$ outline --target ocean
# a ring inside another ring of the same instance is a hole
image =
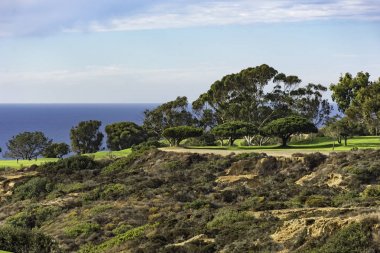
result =
[[[5,153],[7,141],[13,136],[25,131],[42,131],[47,137],[52,138],[54,142],[63,142],[70,144],[69,134],[72,127],[77,125],[80,121],[91,120],[98,120],[102,122],[102,131],[104,132],[105,126],[111,123],[125,121],[131,121],[141,125],[144,118],[143,110],[155,108],[159,104],[0,104],[0,146],[3,150],[2,154]],[[105,138],[102,145],[105,146]]]

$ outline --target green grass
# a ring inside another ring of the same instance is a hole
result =
[[[55,158],[39,158],[36,160],[18,160],[20,161],[14,160],[0,160],[0,168],[11,168],[18,169],[31,166],[32,165],[40,165],[44,163],[57,161],[59,159]],[[86,155],[94,157],[95,160],[99,160],[108,158],[117,157],[127,156],[132,152],[131,149],[124,149],[126,150],[116,151],[100,151],[93,154],[86,154]]]
[[[226,146],[220,147],[222,146],[192,146],[186,148],[199,149],[210,149],[233,150],[255,150],[259,151],[261,150],[266,151],[293,150],[297,150],[302,152],[302,150],[317,151],[333,151],[333,145],[334,141],[327,137],[315,137],[314,139],[310,140],[294,141],[289,143],[288,147],[282,147],[278,145],[271,145],[259,147],[260,146],[239,146],[239,145],[231,147]],[[358,137],[348,138],[348,145],[339,144],[335,141],[335,147],[334,151],[348,151],[355,147],[359,149],[366,149],[371,148],[380,149],[380,136],[362,136]],[[238,140],[236,143],[240,143]]]
[[[114,151],[100,151],[93,154],[87,154],[85,155],[93,156],[95,160],[98,160],[107,158],[120,157],[128,156],[132,151],[131,149],[124,149],[126,150]]]

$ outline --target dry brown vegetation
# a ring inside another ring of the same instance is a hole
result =
[[[136,151],[128,157],[114,160],[95,161],[87,157],[74,157],[25,171],[2,171],[0,177],[1,188],[0,217],[0,236],[3,228],[13,228],[25,231],[38,231],[57,242],[58,247],[50,247],[48,252],[242,252],[333,252],[332,248],[340,250],[334,252],[379,252],[380,160],[380,151],[367,150],[332,154],[328,157],[320,154],[311,154],[282,158],[253,153],[224,156],[208,154],[173,153],[153,150]],[[22,253],[14,248],[6,248],[12,237],[5,240],[0,239],[0,247]],[[36,246],[28,252],[43,252]],[[347,246],[341,242],[355,240]],[[40,241],[33,241],[37,246]]]

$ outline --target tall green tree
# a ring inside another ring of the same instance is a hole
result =
[[[267,135],[277,137],[281,139],[282,147],[286,147],[289,140],[292,135],[296,134],[317,133],[318,131],[315,125],[305,118],[297,116],[291,116],[289,117],[281,118],[274,120],[269,123],[264,127],[260,130]]]
[[[101,146],[102,142],[104,136],[102,132],[100,131],[101,121],[93,120],[85,121],[80,122],[77,126],[73,127],[70,132],[70,135],[72,150],[78,154],[93,153],[99,151]]]
[[[8,150],[5,156],[16,159],[21,159],[30,160],[39,156],[43,153],[44,149],[52,143],[52,140],[45,136],[44,133],[38,131],[36,132],[24,132],[12,137],[6,145]]]
[[[299,115],[308,119],[316,124],[322,124],[328,117],[330,113],[331,107],[328,101],[322,94],[328,89],[321,85],[309,84],[303,87],[299,87],[301,80],[297,75],[286,75],[267,65],[262,65],[245,69],[235,74],[226,75],[220,80],[213,83],[207,92],[200,95],[198,99],[193,102],[192,106],[200,122],[206,122],[207,128],[230,121],[243,121],[251,123],[260,128],[270,121],[288,115]],[[260,144],[269,138],[259,135],[253,136],[244,136],[248,143],[254,142]]]
[[[106,126],[105,129],[107,136],[107,147],[111,150],[120,150],[129,148],[133,146],[141,143],[147,140],[147,134],[145,130],[140,126],[132,122],[117,122],[119,123],[114,123]]]
[[[245,122],[241,121],[230,121],[232,122],[227,122],[219,125],[215,127],[211,130],[211,133],[218,137],[221,141],[221,142],[223,146],[223,141],[224,139],[228,139],[229,146],[233,146],[235,140],[241,138],[245,136],[250,136],[254,135],[258,133],[258,131],[257,127],[250,123]]]
[[[365,125],[372,134],[378,135],[380,131],[380,78],[375,81],[370,81],[369,78],[370,77],[369,73],[359,72],[354,78],[349,72],[339,78],[339,82],[330,86],[330,88],[333,92],[332,97],[337,104],[340,111],[345,113],[351,121]]]
[[[177,97],[175,100],[165,103],[151,110],[147,110],[144,112],[145,116],[143,127],[147,130],[149,134],[153,134],[157,137],[160,137],[166,128],[186,125],[190,126],[195,124],[195,120],[192,114],[188,109],[188,102],[187,97]]]
[[[217,125],[229,121],[237,121],[237,120],[249,122],[256,124],[263,121],[263,119],[267,118],[271,111],[266,102],[264,89],[273,79],[277,75],[277,70],[265,64],[259,66],[245,69],[235,74],[226,75],[220,80],[213,83],[208,91],[200,95],[199,98],[192,103],[193,109],[201,119],[205,113],[213,112]]]

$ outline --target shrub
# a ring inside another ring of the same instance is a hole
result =
[[[10,225],[19,227],[32,229],[33,228],[42,226],[42,224],[46,221],[51,219],[55,217],[60,213],[61,209],[58,207],[50,206],[45,207],[28,208],[25,210],[7,218],[6,223]]]
[[[217,212],[217,213],[211,221],[207,223],[207,228],[210,229],[214,229],[227,228],[232,224],[237,222],[244,221],[249,219],[253,219],[254,218],[248,216],[243,212],[239,212],[234,210],[226,209],[222,209]]]
[[[319,195],[314,195],[310,196],[306,199],[305,204],[308,207],[326,207],[331,206],[331,200],[327,197]]]
[[[80,222],[71,227],[66,228],[64,232],[66,236],[73,238],[83,235],[88,236],[92,234],[92,233],[100,230],[100,228],[99,224],[87,222]]]
[[[304,157],[304,161],[305,165],[309,167],[311,169],[313,169],[317,167],[321,164],[324,163],[327,158],[327,156],[318,152],[310,154],[306,154]]]
[[[106,185],[100,194],[100,197],[103,199],[109,199],[113,200],[118,198],[126,194],[127,192],[127,188],[126,186],[122,184],[117,183],[115,184]]]
[[[361,196],[365,198],[373,198],[380,197],[380,185],[372,185],[367,187],[366,187],[364,191],[362,192]]]
[[[323,245],[307,252],[312,253],[337,253],[335,252],[344,253],[360,253],[365,252],[369,253],[374,252],[372,253],[378,252],[374,249],[376,248],[372,241],[372,227],[373,223],[378,221],[365,220],[360,223],[354,223],[345,227],[340,230],[335,234],[328,239]]]
[[[47,173],[55,173],[59,172],[62,173],[66,173],[68,174],[74,172],[72,171],[89,170],[97,169],[101,166],[98,162],[94,161],[94,159],[88,156],[75,156],[54,162],[43,164],[40,168],[41,171]]]
[[[47,178],[37,177],[31,179],[25,183],[16,187],[14,192],[13,197],[16,200],[22,200],[35,198],[39,198],[46,195],[47,194],[53,190],[53,186],[49,181]]]
[[[0,249],[12,252],[31,253],[46,253],[59,252],[57,244],[49,237],[39,232],[32,230],[25,229],[8,226],[2,226],[0,229]]]
[[[143,142],[137,145],[133,145],[132,147],[132,151],[137,151],[150,149],[163,147],[167,146],[163,143],[155,140],[151,140],[149,141]]]

